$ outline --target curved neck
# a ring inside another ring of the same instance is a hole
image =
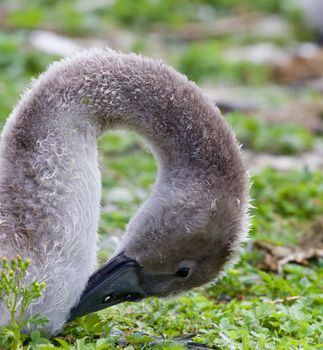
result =
[[[188,189],[185,193],[197,194],[208,193],[213,200],[227,192],[232,196],[240,197],[242,187],[247,191],[245,171],[233,134],[223,121],[218,110],[203,96],[198,88],[183,76],[159,62],[132,55],[123,55],[112,51],[94,50],[54,64],[38,79],[24,96],[9,118],[2,134],[0,148],[0,255],[14,255],[18,253],[34,260],[34,277],[40,280],[47,279],[46,310],[55,327],[59,327],[85,286],[89,275],[95,267],[96,239],[99,216],[101,182],[97,162],[96,138],[109,129],[119,127],[134,130],[148,140],[159,163],[159,177],[152,198],[162,187]]]
[[[237,173],[243,174],[244,170],[232,133],[225,125],[219,112],[201,93],[193,83],[188,82],[186,78],[162,63],[132,55],[124,55],[109,51],[97,50],[52,65],[32,87],[23,98],[7,122],[2,138],[0,159],[2,172],[0,180],[0,190],[3,212],[15,212],[24,211],[19,206],[24,206],[29,212],[19,218],[11,219],[25,227],[30,210],[36,213],[41,205],[40,193],[63,208],[82,208],[80,193],[93,187],[93,182],[99,187],[99,177],[96,173],[96,137],[110,128],[122,127],[134,130],[145,137],[151,145],[160,165],[160,178],[165,182],[175,181],[188,183],[203,182],[207,187],[221,189],[221,181],[229,183],[228,177],[238,179]],[[22,192],[14,195],[11,186],[16,186],[18,182]],[[74,195],[67,198],[62,194],[69,191],[69,182]],[[31,192],[26,196],[26,204],[22,199],[22,193],[27,189]],[[85,202],[91,200],[90,192],[83,200]],[[241,187],[236,180],[232,189]],[[17,177],[14,185],[10,174]],[[40,203],[30,203],[34,197]],[[49,204],[43,203],[43,207],[49,210]],[[44,186],[47,180],[49,187]]]

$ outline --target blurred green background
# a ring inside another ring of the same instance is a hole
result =
[[[26,342],[26,349],[63,349],[158,348],[183,349],[182,345],[172,338],[183,334],[196,333],[195,341],[220,349],[318,349],[322,344],[322,293],[323,261],[319,258],[303,259],[298,266],[289,260],[278,274],[272,262],[290,256],[292,252],[321,247],[323,240],[323,148],[322,144],[323,122],[323,55],[320,43],[323,30],[312,15],[319,12],[319,1],[285,0],[137,0],[56,0],[0,0],[0,128],[27,85],[52,61],[81,50],[97,46],[135,52],[162,59],[198,83],[207,95],[218,105],[242,144],[253,182],[252,196],[253,202],[251,239],[240,262],[221,282],[196,290],[176,299],[164,300],[150,299],[141,303],[121,305],[103,312],[98,316],[90,316],[68,326],[58,340],[48,341],[36,335]],[[99,143],[103,191],[99,260],[104,262],[120,239],[127,222],[150,192],[156,173],[156,163],[142,141],[132,134],[118,131],[104,136]],[[115,329],[121,332],[124,343],[116,346]],[[282,258],[275,254],[279,246],[290,250]],[[156,345],[146,345],[162,334],[167,338]],[[140,332],[146,332],[150,335],[143,339]]]

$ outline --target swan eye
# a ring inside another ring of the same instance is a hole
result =
[[[190,270],[191,269],[187,267],[183,267],[176,271],[176,276],[183,278],[186,278],[189,274]]]

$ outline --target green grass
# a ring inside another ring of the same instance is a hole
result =
[[[179,335],[189,333],[198,333],[194,340],[223,349],[300,349],[312,349],[316,345],[322,343],[322,332],[320,325],[323,316],[322,299],[322,289],[319,282],[323,277],[323,262],[315,262],[308,267],[289,264],[284,267],[281,275],[264,272],[259,267],[262,257],[258,250],[247,250],[243,255],[241,261],[235,268],[230,270],[225,278],[219,282],[168,300],[159,300],[154,298],[135,304],[120,305],[103,311],[97,316],[92,315],[70,325],[65,330],[66,335],[74,334],[75,338],[82,338],[94,346],[99,335],[101,341],[111,345],[113,329],[126,331],[129,349],[138,349],[147,348],[142,344],[152,342],[152,337],[163,334],[169,341]],[[251,232],[251,240],[266,240],[279,245],[287,245],[296,243],[299,237],[306,233],[307,223],[312,222],[323,215],[323,174],[305,171],[281,173],[268,169],[253,177],[253,204],[256,208],[253,212],[253,228]],[[136,189],[140,186],[144,194],[148,195],[156,170],[153,158],[140,145],[135,137],[128,138],[124,133],[114,133],[104,137],[100,143],[102,163],[110,170],[108,184],[103,178],[103,202],[108,201],[110,191],[115,186],[125,185],[133,195],[132,200],[118,201],[118,212],[122,220],[104,214],[103,219],[110,217],[101,230],[102,237],[117,228],[121,229],[137,207]],[[279,301],[292,296],[297,296],[295,301]],[[165,344],[152,347],[157,349],[169,346]],[[146,339],[142,336],[143,331],[151,336]],[[94,335],[93,326],[100,334]]]
[[[201,0],[189,2],[182,0],[140,0],[136,1],[128,0],[117,0],[109,2],[88,4],[84,2],[76,0],[67,1],[63,0],[52,1],[46,0],[21,1],[17,0],[3,2],[4,11],[3,20],[6,26],[17,28],[32,29],[41,27],[59,31],[64,31],[71,34],[84,35],[98,31],[101,33],[108,28],[110,22],[129,26],[140,31],[147,29],[157,23],[163,23],[177,27],[190,21],[200,21],[204,16],[200,13],[207,11],[215,16],[247,11],[259,11],[265,13],[280,13],[291,19],[294,12],[292,2],[288,0],[282,2],[278,0],[270,0],[266,1],[260,0],[255,1],[243,0],[236,1],[232,0],[223,0],[219,1],[209,0]]]
[[[238,113],[232,113],[226,117],[226,120],[234,129],[240,142],[244,147],[249,148],[256,152],[264,152],[276,154],[290,155],[305,151],[312,149],[314,142],[314,136],[305,128],[296,124],[289,123],[271,124],[265,122],[261,118],[256,116],[252,118]]]
[[[32,49],[26,44],[27,38],[27,33],[20,32],[14,33],[0,33],[0,106],[0,126],[7,117],[16,103],[20,94],[23,92],[30,83],[31,77],[36,77],[45,69],[48,64],[58,57],[49,56]]]
[[[259,267],[262,257],[260,251],[247,249],[238,265],[229,271],[226,277],[218,283],[194,290],[178,297],[165,300],[153,298],[137,303],[128,303],[105,310],[96,315],[89,315],[67,326],[64,331],[57,339],[47,340],[35,333],[27,343],[33,349],[120,349],[124,347],[115,344],[121,337],[114,335],[116,329],[125,332],[128,349],[168,349],[183,348],[172,339],[182,334],[197,333],[194,341],[225,349],[314,349],[316,345],[322,344],[322,330],[320,326],[323,316],[323,296],[320,282],[323,277],[323,261],[317,261],[306,267],[290,264],[285,265],[281,275],[262,271]],[[253,212],[253,228],[251,232],[251,240],[266,240],[279,245],[287,245],[296,243],[299,237],[306,232],[307,223],[312,222],[323,215],[323,176],[321,172],[311,173],[305,170],[301,172],[293,171],[281,173],[268,169],[253,177],[253,204],[256,208]],[[101,161],[103,174],[103,206],[107,203],[116,205],[115,212],[103,213],[100,231],[102,237],[124,228],[125,224],[137,208],[139,202],[147,196],[153,183],[156,170],[155,161],[135,136],[120,132],[113,132],[100,140]],[[114,188],[124,186],[128,189],[129,196],[123,199],[114,198],[109,202],[109,195]],[[165,336],[165,342],[155,346],[147,346],[159,335]],[[296,295],[296,300],[289,301],[278,300]]]
[[[24,341],[24,349],[33,350],[62,349],[88,350],[97,349],[183,349],[183,344],[173,338],[186,334],[196,334],[193,340],[217,349],[323,349],[323,287],[323,261],[318,259],[305,266],[289,263],[283,267],[281,275],[261,270],[263,255],[252,243],[259,240],[282,246],[294,246],[309,231],[312,224],[323,216],[323,172],[296,171],[280,172],[266,168],[252,178],[252,204],[256,207],[252,211],[252,226],[249,242],[239,263],[220,281],[167,300],[153,298],[137,303],[125,303],[85,317],[70,324],[55,339],[46,339],[37,331]],[[145,37],[146,30],[161,22],[176,29],[190,21],[200,21],[201,8],[217,16],[256,10],[266,13],[278,13],[292,23],[298,23],[298,15],[284,2],[276,0],[265,1],[229,0],[212,1],[208,0],[191,1],[188,6],[186,1],[155,1],[149,0],[112,2],[108,7],[87,7],[86,2],[73,0],[69,2],[59,0],[54,3],[48,0],[17,1],[5,1],[0,7],[5,9],[2,24],[6,30],[0,32],[0,128],[32,77],[36,77],[55,58],[32,49],[28,43],[28,30],[41,28],[75,36],[104,35],[109,29],[120,26],[141,33],[140,40]],[[103,240],[112,235],[119,235],[140,204],[148,197],[154,182],[157,169],[154,159],[142,141],[133,134],[117,131],[100,138],[99,145],[103,192],[102,211],[99,233]],[[267,68],[243,62],[230,63],[223,58],[226,47],[244,42],[237,36],[191,43],[183,42],[169,43],[169,53],[180,70],[194,80],[235,84],[267,85],[269,77]],[[316,137],[302,127],[290,124],[270,125],[258,119],[235,113],[226,117],[244,146],[254,152],[297,155],[313,148]],[[102,263],[112,251],[99,251],[99,258]],[[299,38],[307,35],[301,26],[292,38]],[[165,339],[154,345],[149,345],[162,335]]]
[[[228,83],[251,84],[261,84],[268,80],[268,70],[266,67],[253,64],[248,62],[242,61],[235,63],[229,62],[223,55],[226,43],[222,44],[218,41],[210,41],[206,43],[195,43],[188,45],[181,55],[177,63],[179,70],[188,76],[191,80],[198,81],[223,81]]]

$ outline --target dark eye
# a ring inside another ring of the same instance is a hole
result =
[[[183,278],[186,278],[189,274],[190,270],[191,269],[187,267],[183,267],[176,271],[176,276]]]

